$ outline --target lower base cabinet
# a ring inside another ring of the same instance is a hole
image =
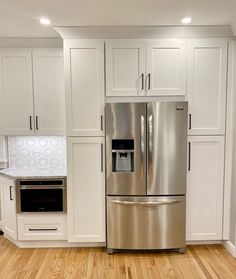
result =
[[[17,240],[17,229],[16,212],[16,208],[15,187],[15,183],[14,181],[9,179],[1,178],[0,180],[1,200],[2,223],[2,229],[5,235],[15,240]]]
[[[33,240],[37,241],[48,240],[67,240],[66,227],[66,214],[50,214],[20,214],[17,216],[18,226],[18,240],[21,241]]]
[[[68,139],[68,171],[67,188],[68,202],[67,206],[68,210],[68,242],[79,242],[83,243],[90,242],[105,242],[105,167],[104,169],[105,158],[104,137],[72,137]]]
[[[189,136],[189,165],[187,189],[186,219],[187,225],[187,232],[186,230],[187,241],[197,241],[218,240],[222,240],[223,200],[224,174],[224,136]]]

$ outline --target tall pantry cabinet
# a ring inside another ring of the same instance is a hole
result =
[[[104,42],[99,40],[64,40],[64,51],[66,82],[66,105],[67,127],[68,165],[68,185],[67,189],[68,199],[68,240],[71,242],[90,243],[89,242],[105,243],[105,148],[104,131]]]
[[[189,61],[188,70],[188,88],[187,99],[189,102],[189,155],[187,194],[187,232],[186,236],[188,241],[203,240],[222,240],[223,222],[223,202],[224,180],[224,165],[225,131],[226,98],[227,82],[227,40],[221,39],[194,39],[189,42],[188,49],[189,53],[188,57]]]

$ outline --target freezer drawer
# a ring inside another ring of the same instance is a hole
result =
[[[185,196],[157,197],[126,197],[107,197],[107,249],[168,249],[181,248],[185,247]]]

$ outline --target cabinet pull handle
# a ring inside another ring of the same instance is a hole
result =
[[[36,116],[36,130],[38,130],[38,116]]]
[[[192,125],[191,121],[192,123],[191,115],[190,113],[189,116],[189,130],[191,130],[191,123]]]
[[[32,117],[31,115],[29,121],[30,119],[30,130],[32,130]]]
[[[148,75],[148,90],[150,90],[151,86],[151,82],[150,73]]]
[[[187,151],[189,152],[188,155],[189,155],[188,158],[188,171],[192,170],[191,169],[191,142],[189,142],[188,145],[189,149],[188,147],[189,150]]]
[[[13,186],[10,186],[9,190],[10,192],[10,200],[13,200],[12,194],[12,190]]]
[[[101,131],[103,131],[103,115],[101,115]]]
[[[101,143],[101,172],[103,172],[103,143]]]
[[[141,77],[142,75],[142,90],[144,90],[144,74],[142,73]]]
[[[33,229],[29,228],[29,231],[57,231],[57,228],[49,228],[41,229],[39,228],[40,229],[35,229],[31,228]]]

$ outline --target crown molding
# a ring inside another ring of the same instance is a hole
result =
[[[88,26],[81,26],[75,27],[65,26],[62,27],[58,26],[53,26],[54,30],[64,39],[88,39],[90,38],[95,39],[104,38],[102,39],[117,38],[127,38],[131,39],[138,38],[173,38],[171,37],[180,38],[186,38],[209,37],[223,37],[232,38],[233,34],[232,31],[231,26],[227,25],[222,25],[220,26],[113,26],[100,26],[96,27]]]

